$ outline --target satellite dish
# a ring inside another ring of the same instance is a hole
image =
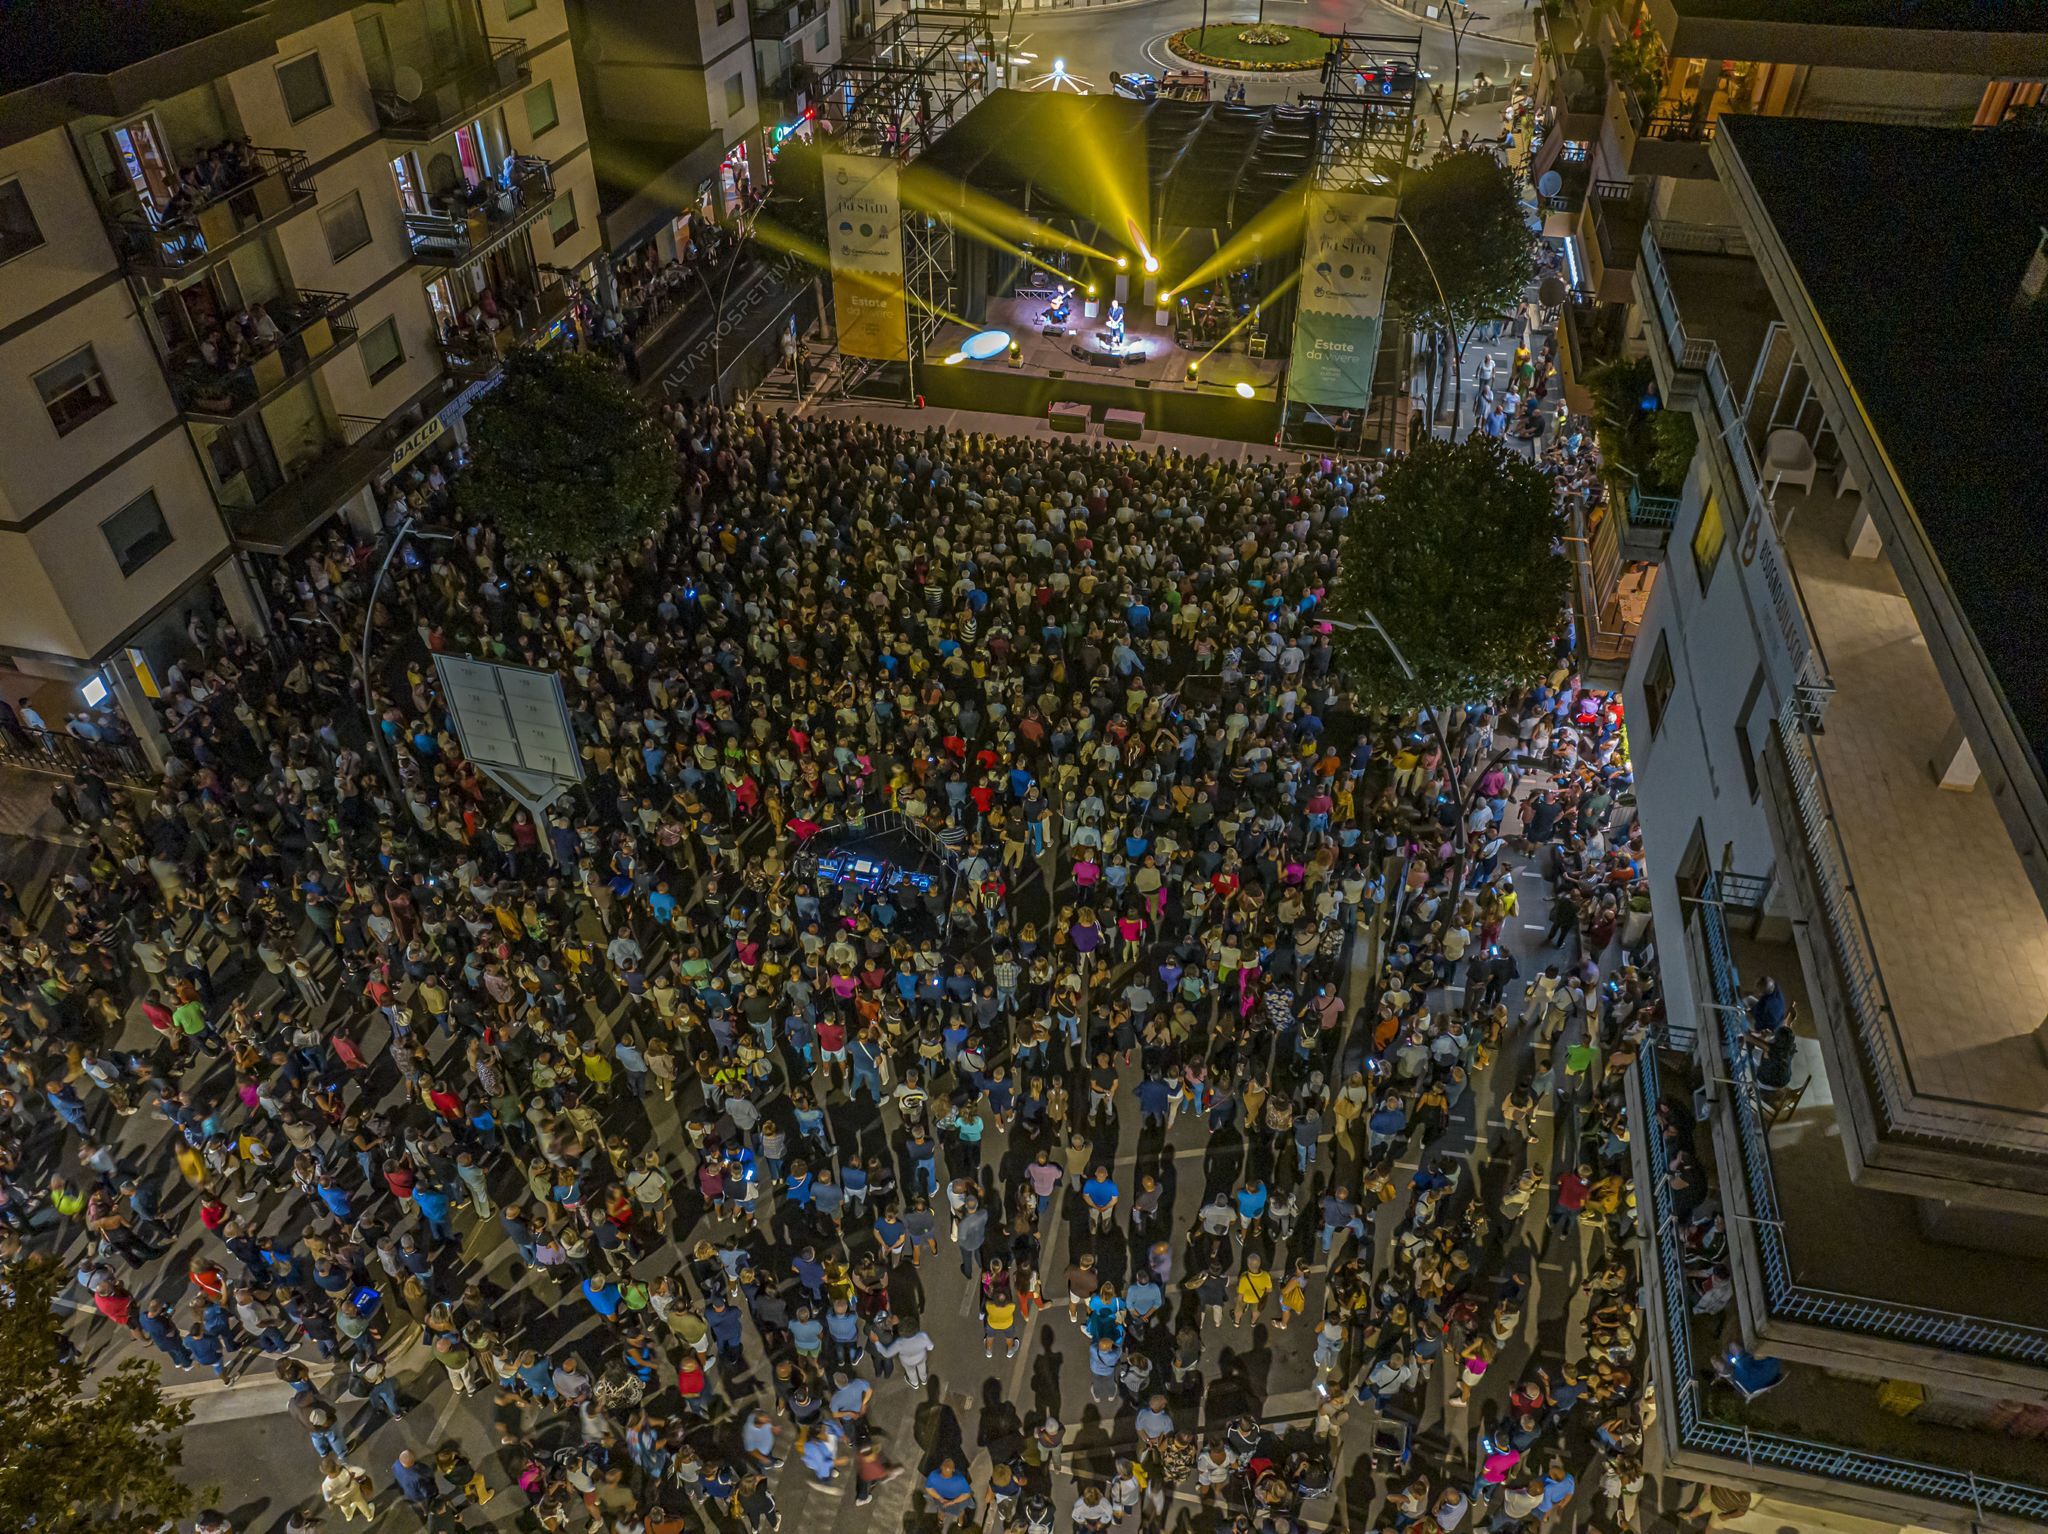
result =
[[[418,100],[424,90],[424,81],[418,70],[408,65],[398,65],[392,73],[393,93],[403,102],[412,103]]]
[[[1569,290],[1563,279],[1553,274],[1544,277],[1539,284],[1539,301],[1547,308],[1556,308],[1564,303],[1569,294]]]
[[[1545,171],[1538,181],[1537,189],[1543,197],[1554,197],[1559,193],[1563,184],[1561,176],[1555,169]]]

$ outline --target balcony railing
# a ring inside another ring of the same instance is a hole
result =
[[[107,223],[123,261],[133,270],[180,273],[224,252],[240,238],[315,201],[314,181],[306,155],[296,150],[253,147],[245,151],[252,168],[240,181],[199,201],[180,201],[174,214],[155,221],[142,211],[108,216]]]
[[[373,100],[381,127],[387,135],[408,140],[430,140],[441,136],[530,81],[532,73],[522,57],[525,45],[521,40],[485,37],[469,62],[429,80],[423,80],[419,90],[408,95],[391,89],[373,91]]]
[[[211,367],[192,354],[181,363],[174,358],[170,374],[173,393],[185,414],[221,421],[237,417],[296,382],[326,357],[357,338],[357,323],[347,294],[302,289],[295,300],[272,300],[266,307],[281,333],[274,347],[231,369]]]
[[[826,10],[825,0],[783,0],[779,3],[761,3],[757,0],[751,11],[751,34],[756,38],[786,40],[802,31],[823,16]]]
[[[1639,270],[1647,285],[1661,332],[1677,370],[1701,374],[1714,418],[1701,437],[1724,445],[1738,489],[1736,512],[1739,522],[1738,564],[1754,610],[1771,613],[1783,650],[1767,652],[1780,697],[1795,698],[1810,715],[1809,726],[1817,729],[1832,689],[1828,667],[1795,576],[1780,545],[1774,510],[1763,489],[1763,476],[1741,410],[1717,345],[1712,340],[1687,336],[1652,227],[1642,230]]]
[[[1637,126],[1641,137],[1671,142],[1707,143],[1714,137],[1717,118],[1699,119],[1690,105],[1671,105],[1652,110]]]
[[[1666,1384],[1673,1418],[1673,1436],[1680,1449],[1740,1462],[1755,1471],[1776,1470],[1847,1483],[1897,1495],[1927,1499],[1973,1510],[1980,1519],[1986,1512],[2037,1522],[2048,1518],[2048,1488],[1978,1476],[1971,1472],[1916,1462],[1717,1420],[1711,1416],[1692,1348],[1692,1316],[1669,1181],[1669,1161],[1660,1134],[1640,1134],[1651,1180],[1644,1211],[1652,1223],[1659,1282],[1652,1288],[1646,1277],[1644,1304],[1660,1311],[1670,1357],[1670,1378]],[[1645,1118],[1663,1098],[1657,1050],[1647,1044],[1638,1052],[1636,1084]]]
[[[405,215],[405,225],[415,258],[429,264],[452,267],[466,265],[492,250],[535,221],[555,199],[549,162],[537,157],[513,156],[502,179],[482,183],[470,192],[468,201],[450,211]]]
[[[66,734],[30,728],[18,722],[0,728],[0,764],[17,769],[67,777],[85,769],[134,786],[145,786],[157,780],[139,746],[128,742],[89,741]]]
[[[1632,528],[1669,533],[1675,523],[1680,504],[1679,497],[1643,495],[1635,485],[1629,485],[1626,496],[1627,517]]]
[[[1740,1042],[1747,1022],[1740,981],[1726,930],[1724,908],[1736,902],[1737,892],[1725,888],[1719,876],[1708,877],[1697,909],[1718,1027],[1711,1029],[1728,1076],[1750,1220],[1761,1262],[1767,1308],[1772,1316],[1786,1321],[2016,1363],[2048,1364],[2048,1330],[1810,1287],[1796,1282],[1771,1160],[1765,1115],[1758,1097],[1753,1061]],[[1749,903],[1759,900],[1754,881],[1743,881],[1752,887],[1739,893]]]

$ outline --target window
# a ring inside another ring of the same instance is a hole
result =
[[[812,49],[814,57],[821,57],[830,50],[830,26],[829,19],[821,22],[813,38]]]
[[[36,374],[34,383],[57,433],[62,436],[114,405],[114,399],[98,366],[93,348],[89,344]]]
[[[543,82],[524,96],[529,128],[533,136],[537,138],[556,127],[560,121],[554,89],[551,82]]]
[[[277,66],[277,76],[288,119],[296,124],[329,107],[333,101],[318,53],[313,52]]]
[[[1660,633],[1644,679],[1645,709],[1652,738],[1658,737],[1675,685],[1675,677],[1669,651],[1668,635]]]
[[[744,74],[736,73],[727,80],[725,87],[726,111],[727,116],[736,115],[743,111],[746,101]]]
[[[1725,541],[1725,530],[1716,494],[1709,488],[1704,500],[1699,520],[1694,532],[1691,548],[1701,589],[1706,590],[1709,585]]]
[[[19,181],[13,180],[0,185],[0,262],[9,261],[44,244],[44,238]]]
[[[394,316],[362,336],[358,346],[368,379],[373,384],[387,376],[406,360]]]
[[[174,541],[153,491],[149,491],[102,523],[101,529],[123,575],[132,575]]]
[[[1760,795],[1760,784],[1756,746],[1752,736],[1752,722],[1762,696],[1765,680],[1764,670],[1759,666],[1753,677],[1735,725],[1736,739],[1749,795],[1754,802]]]
[[[372,234],[365,211],[360,191],[351,191],[342,199],[322,207],[320,217],[331,260],[338,262],[371,243]]]
[[[722,0],[715,10],[715,25],[722,26],[728,24],[733,20],[736,13],[736,7],[735,0]]]
[[[514,19],[531,13],[537,6],[539,0],[506,0],[505,12],[508,19]]]
[[[551,237],[557,245],[577,233],[579,225],[573,190],[567,190],[562,192],[550,208],[548,216]]]

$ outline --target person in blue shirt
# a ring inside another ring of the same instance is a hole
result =
[[[807,1305],[801,1305],[790,1322],[790,1334],[793,1346],[800,1357],[816,1362],[821,1359],[825,1329],[824,1324]]]
[[[865,1216],[869,1181],[867,1173],[856,1157],[849,1157],[840,1177],[840,1187],[850,1213],[857,1218]]]
[[[1134,1275],[1125,1293],[1126,1319],[1131,1339],[1136,1342],[1144,1337],[1153,1321],[1163,1310],[1164,1292],[1149,1267],[1140,1267]]]
[[[1088,1211],[1090,1231],[1094,1233],[1106,1232],[1110,1229],[1120,1191],[1118,1184],[1111,1179],[1106,1165],[1097,1164],[1089,1179],[1082,1184],[1082,1197]]]
[[[807,1246],[802,1248],[792,1262],[792,1270],[804,1292],[815,1302],[822,1304],[824,1296],[824,1269],[817,1257],[814,1248]]]
[[[880,1249],[887,1256],[892,1269],[899,1266],[908,1250],[906,1228],[895,1205],[890,1205],[876,1218],[873,1229]]]
[[[973,1508],[974,1498],[971,1482],[960,1472],[954,1459],[948,1455],[925,1479],[925,1503],[944,1526],[961,1525]]]
[[[451,1197],[442,1189],[423,1181],[414,1188],[413,1199],[431,1238],[437,1244],[449,1242],[455,1239],[451,1216]]]
[[[849,1368],[860,1355],[860,1320],[844,1298],[833,1299],[825,1320],[826,1333],[833,1346],[833,1362],[836,1367]]]
[[[580,1289],[588,1302],[601,1318],[611,1320],[619,1314],[623,1304],[622,1292],[606,1273],[598,1272],[585,1279]]]
[[[1113,1338],[1098,1337],[1088,1356],[1091,1398],[1098,1401],[1114,1401],[1117,1397],[1116,1377],[1123,1359],[1123,1350]]]
[[[1156,1074],[1149,1074],[1137,1085],[1136,1094],[1141,1116],[1141,1128],[1165,1129],[1170,1092],[1168,1084]]]
[[[1241,1185],[1236,1194],[1236,1203],[1241,1236],[1247,1238],[1255,1232],[1266,1210],[1268,1199],[1268,1191],[1262,1180],[1254,1178]]]

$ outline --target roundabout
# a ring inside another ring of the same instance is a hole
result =
[[[1177,57],[1200,67],[1259,73],[1318,69],[1330,47],[1330,37],[1311,28],[1268,23],[1256,24],[1237,22],[1190,28],[1169,35],[1165,47]]]

